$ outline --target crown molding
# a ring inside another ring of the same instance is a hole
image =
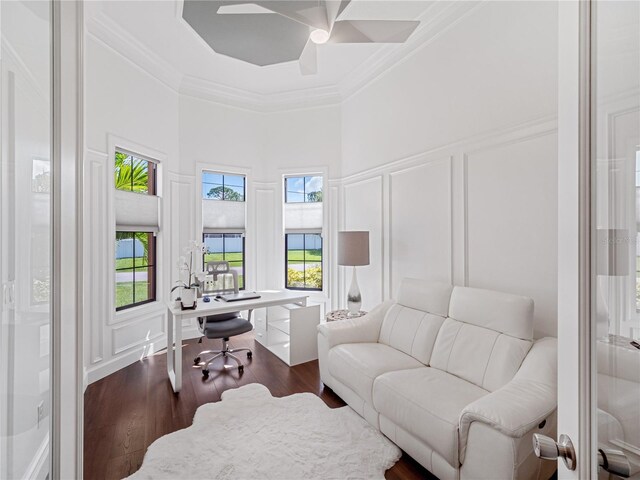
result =
[[[322,87],[271,94],[263,94],[221,84],[211,81],[182,74],[162,58],[148,48],[102,11],[86,20],[86,33],[111,49],[177,93],[218,103],[223,105],[265,113],[334,105],[342,101],[337,87]]]
[[[418,19],[422,24],[419,28],[404,44],[387,44],[370,57],[353,73],[349,75],[339,83],[339,90],[344,101],[359,92],[398,64],[406,60],[422,48],[430,44],[452,27],[459,23],[487,0],[478,0],[474,1],[452,2],[435,1]]]
[[[207,100],[229,106],[267,113],[336,105],[340,104],[342,100],[337,87],[321,87],[271,94],[261,94],[216,83],[211,81],[189,76],[185,76],[182,81],[179,92],[184,95]]]
[[[348,99],[385,74],[396,65],[404,61],[421,48],[429,44],[468,15],[486,0],[479,0],[468,2],[435,2],[418,18],[423,25],[406,43],[399,45],[393,44],[385,45],[338,84],[334,86],[317,87],[270,94],[265,94],[222,84],[212,81],[182,74],[169,63],[146,46],[102,11],[91,17],[86,18],[86,33],[110,48],[177,93],[183,95],[206,100],[227,106],[264,113],[269,113],[337,105]],[[181,19],[182,1],[176,0],[176,17]]]
[[[165,60],[147,47],[105,13],[99,12],[95,16],[86,18],[85,23],[86,33],[95,38],[158,80],[173,90],[178,92],[183,75]]]

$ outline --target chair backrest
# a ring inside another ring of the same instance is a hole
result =
[[[448,313],[452,286],[444,283],[405,278],[402,282],[398,291],[397,301],[388,311],[383,321],[378,342],[388,345],[413,357],[427,366],[429,362],[438,332]]]
[[[233,269],[228,261],[210,261],[206,263],[205,271],[206,277],[201,291],[205,294],[223,294],[232,292],[237,294],[239,290],[238,275],[237,271]],[[231,285],[228,285],[228,280],[231,280]]]
[[[477,385],[489,391],[494,391],[508,382],[515,375],[533,343],[533,302],[530,298],[493,291],[464,287],[454,287],[450,299],[449,316],[442,324],[437,336],[430,361],[430,366],[450,373]]]

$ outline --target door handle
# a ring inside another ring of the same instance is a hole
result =
[[[547,436],[539,434],[533,434],[533,443],[534,451],[537,457],[542,459],[555,460],[559,457],[562,458],[567,468],[572,471],[576,469],[576,456],[574,447],[569,437],[565,434],[561,434],[558,442]]]
[[[624,453],[618,450],[602,449],[598,449],[598,465],[606,471],[623,478],[629,478],[631,471],[630,463]]]

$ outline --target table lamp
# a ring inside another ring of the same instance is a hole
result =
[[[338,264],[342,266],[352,266],[353,268],[351,285],[348,292],[347,297],[348,308],[350,316],[358,316],[361,308],[362,302],[361,294],[357,283],[356,266],[360,266],[369,265],[369,231],[343,231],[338,233]]]

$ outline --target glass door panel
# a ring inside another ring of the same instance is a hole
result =
[[[592,235],[595,260],[592,297],[592,320],[594,344],[594,394],[597,400],[593,405],[592,424],[595,430],[593,459],[594,467],[608,457],[609,465],[622,454],[629,461],[631,477],[640,479],[640,176],[640,2],[602,2],[593,3],[592,30],[592,183],[594,194],[592,201],[593,229]],[[601,479],[608,478],[610,474],[601,468],[598,474]]]
[[[45,478],[49,475],[49,450],[51,391],[50,387],[51,209],[51,50],[51,4],[47,1],[1,1],[0,6],[0,92],[0,215],[0,278],[2,286],[0,303],[0,479]]]

